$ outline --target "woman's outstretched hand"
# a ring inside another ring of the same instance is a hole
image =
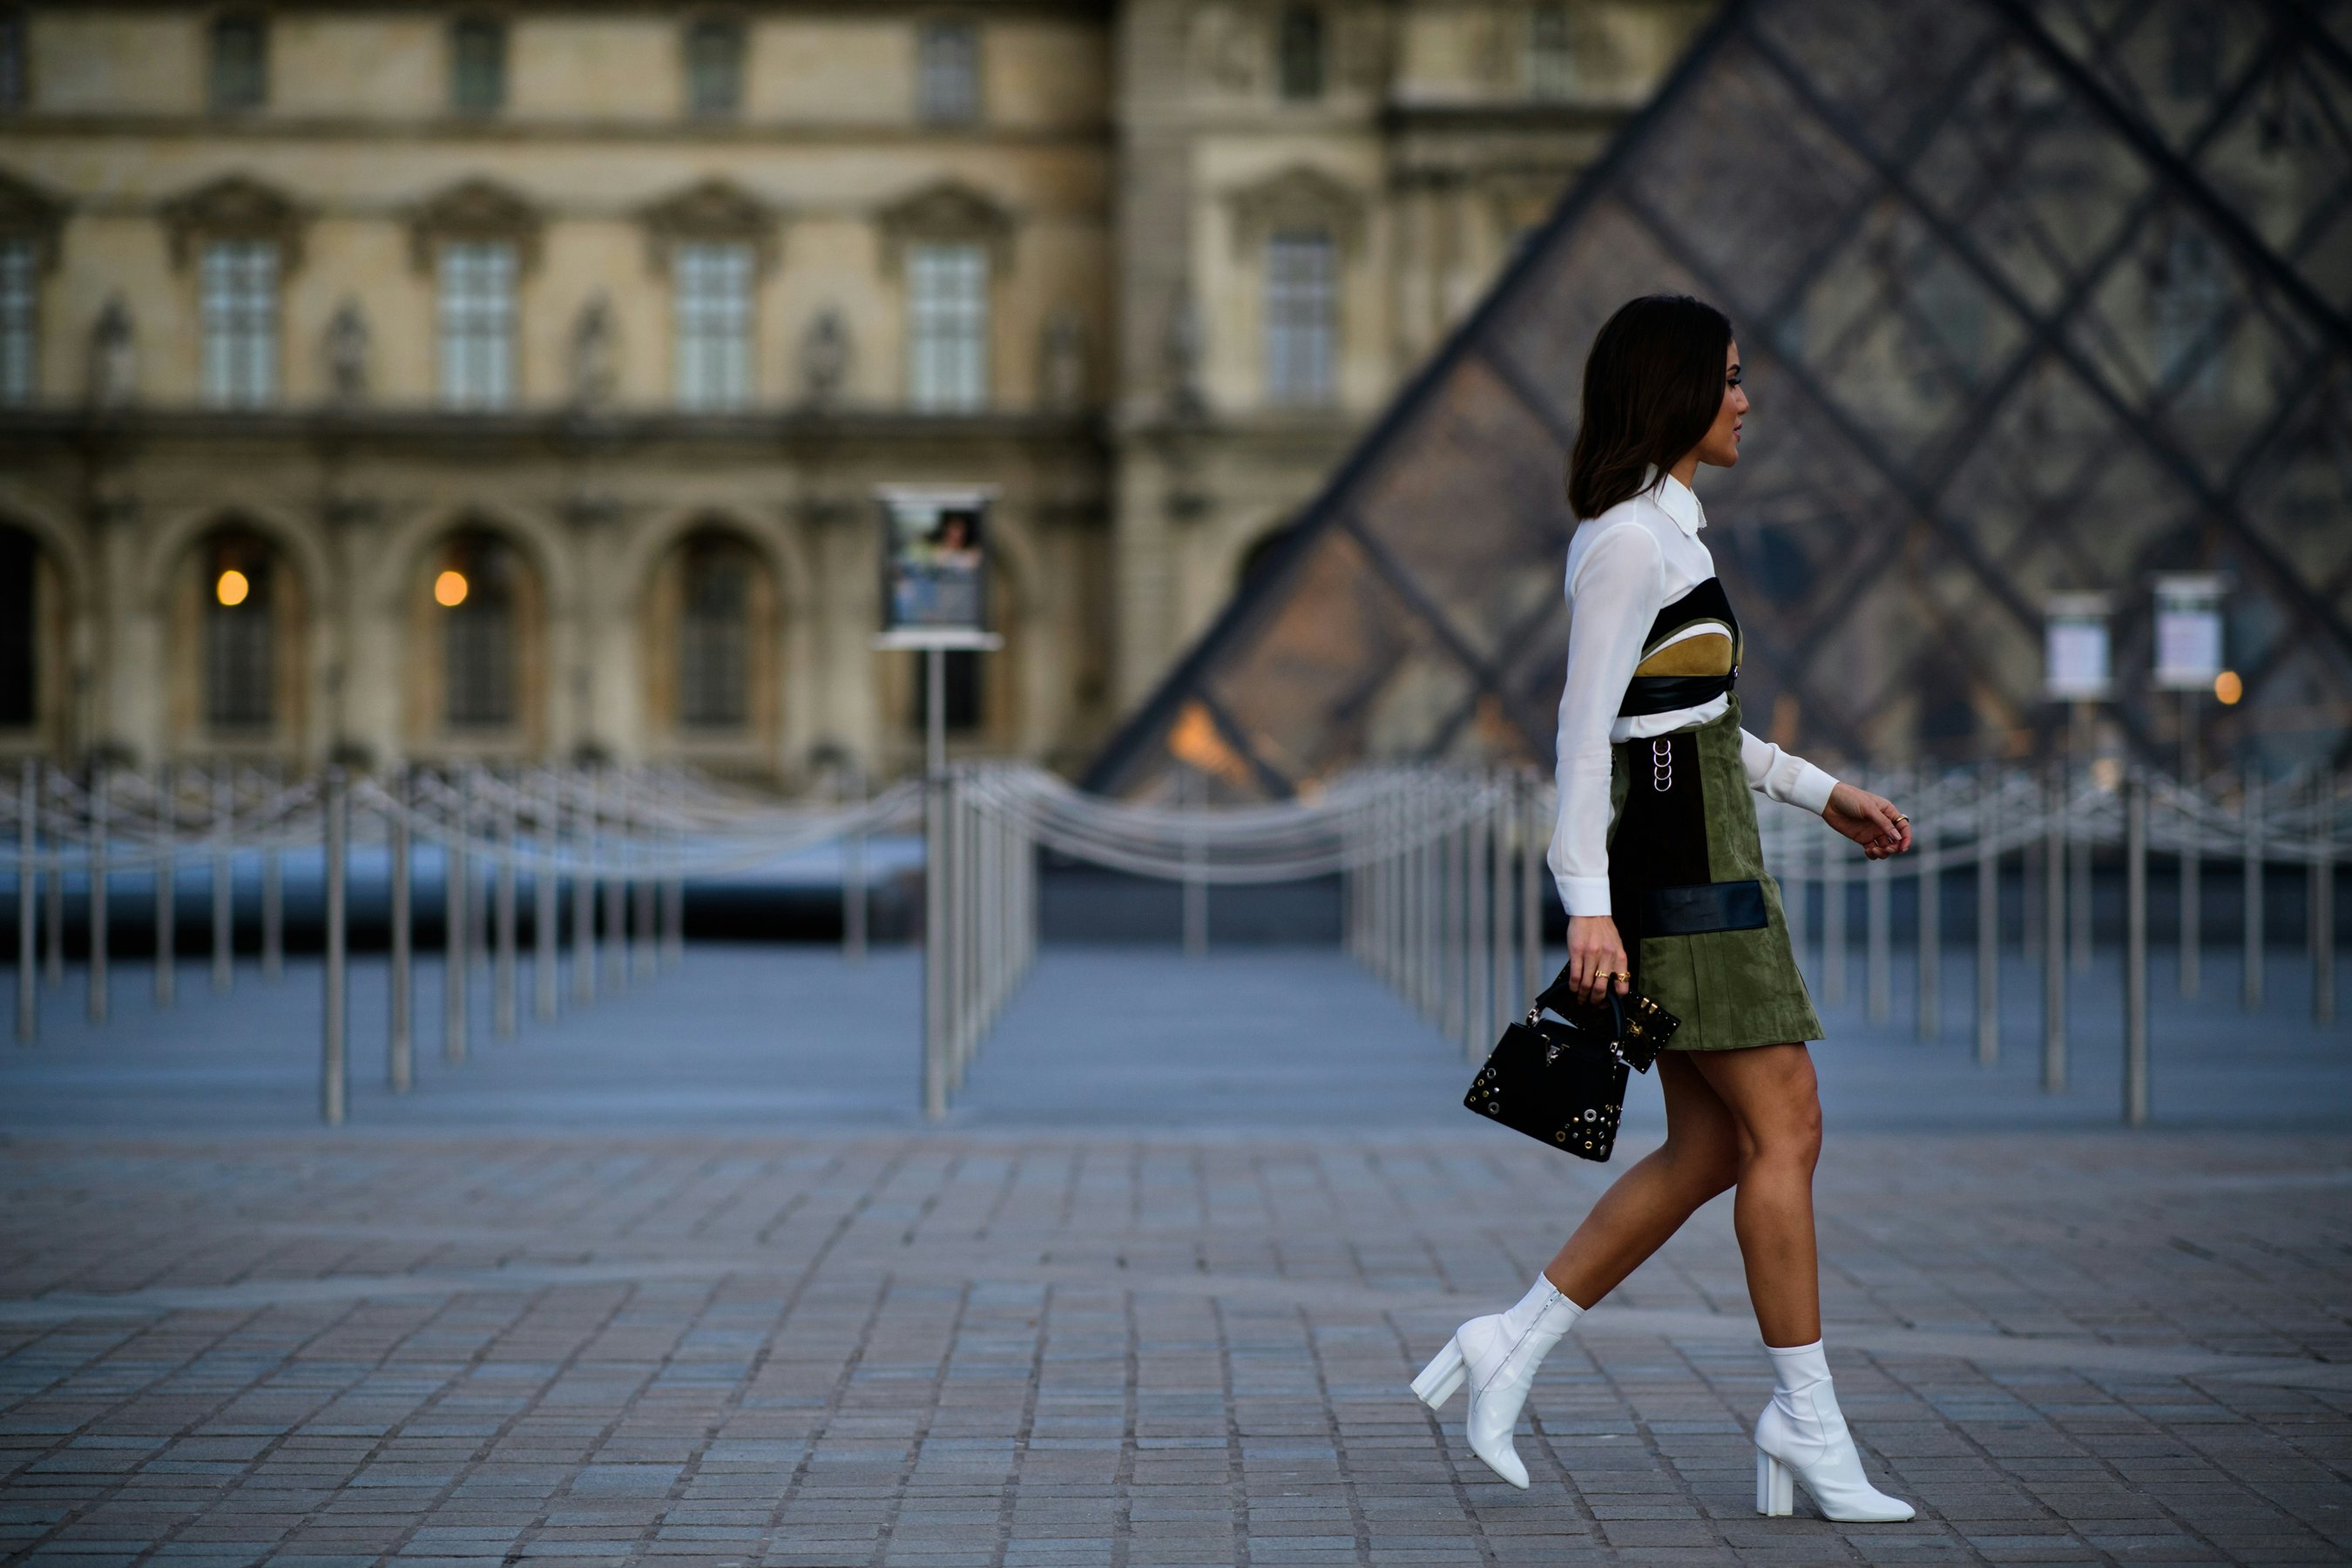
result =
[[[1826,823],[1843,836],[1863,847],[1866,859],[1884,859],[1910,849],[1912,837],[1909,819],[1884,797],[1842,782],[1836,784],[1822,815]]]
[[[1572,916],[1569,921],[1568,944],[1571,989],[1582,1003],[1596,1004],[1604,999],[1607,986],[1613,983],[1620,996],[1628,993],[1626,953],[1612,916]]]

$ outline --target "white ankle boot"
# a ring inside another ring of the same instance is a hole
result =
[[[1412,1390],[1432,1410],[1439,1409],[1466,1380],[1469,1386],[1467,1436],[1474,1451],[1500,1477],[1522,1490],[1529,1486],[1528,1474],[1512,1444],[1513,1431],[1541,1360],[1585,1310],[1562,1294],[1541,1275],[1520,1301],[1502,1313],[1475,1318],[1459,1326],[1454,1337],[1412,1382]]]
[[[1822,1342],[1790,1348],[1766,1347],[1775,1369],[1775,1394],[1755,1425],[1759,1513],[1784,1517],[1793,1512],[1792,1479],[1801,1482],[1827,1519],[1837,1521],[1903,1521],[1915,1517],[1912,1505],[1879,1492],[1866,1479],[1856,1449],[1836,1401]]]

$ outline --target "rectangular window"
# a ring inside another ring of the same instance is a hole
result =
[[[471,17],[456,21],[451,31],[451,102],[457,113],[491,115],[504,107],[506,89],[507,37],[505,25],[495,18]]]
[[[987,400],[989,263],[985,246],[976,243],[922,243],[908,246],[905,260],[909,302],[909,398],[916,408],[932,411],[971,410],[982,406]]]
[[[516,250],[509,241],[467,240],[445,243],[439,258],[438,300],[440,394],[445,405],[467,409],[503,408],[512,404],[515,394],[514,359]]]
[[[216,17],[211,29],[209,83],[211,106],[217,110],[233,111],[257,109],[266,102],[268,80],[267,28],[264,18],[247,13]]]
[[[751,359],[752,247],[744,242],[688,242],[677,245],[673,255],[677,395],[681,406],[707,409],[740,407],[751,397]]]
[[[917,108],[919,120],[930,124],[972,123],[980,115],[979,43],[976,26],[966,21],[940,21],[924,24],[918,37]]]
[[[19,405],[30,402],[36,394],[37,338],[37,245],[29,237],[0,238],[0,404]]]
[[[25,14],[19,6],[0,6],[0,113],[25,107],[29,96],[29,76]]]
[[[205,400],[215,406],[247,408],[266,405],[276,397],[278,354],[278,254],[276,244],[264,240],[223,240],[205,243],[201,253],[200,274],[203,387]]]
[[[743,73],[744,41],[741,25],[729,18],[706,18],[693,23],[687,32],[686,50],[688,101],[689,112],[697,118],[729,118],[740,112]]]
[[[1333,247],[1328,237],[1319,231],[1279,232],[1269,237],[1265,251],[1264,306],[1266,395],[1270,403],[1293,405],[1325,405],[1332,400],[1336,303]]]
[[[1563,5],[1549,4],[1537,5],[1529,16],[1528,72],[1529,94],[1537,99],[1556,100],[1571,97],[1575,90],[1575,67],[1567,7]]]
[[[1309,101],[1322,97],[1325,82],[1325,51],[1324,21],[1320,9],[1310,5],[1290,5],[1280,14],[1277,37],[1277,87],[1280,98],[1288,101]]]

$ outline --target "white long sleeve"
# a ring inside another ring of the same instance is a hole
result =
[[[1611,914],[1606,842],[1611,812],[1611,731],[1651,625],[1664,602],[1664,561],[1658,542],[1648,530],[1629,520],[1595,534],[1581,551],[1571,549],[1565,590],[1572,610],[1566,678],[1559,711],[1556,773],[1559,808],[1547,858],[1566,910],[1573,916]]]
[[[1815,815],[1823,814],[1837,781],[1821,768],[1775,744],[1769,743],[1742,730],[1742,760],[1751,788],[1778,802],[1794,805]]]
[[[1670,477],[1654,490],[1646,490],[1580,526],[1570,543],[1564,587],[1572,613],[1565,681],[1559,711],[1556,767],[1559,810],[1547,858],[1564,907],[1571,916],[1612,915],[1607,856],[1612,743],[1693,728],[1723,715],[1730,702],[1722,695],[1688,709],[1622,719],[1617,713],[1660,609],[1715,574],[1711,556],[1697,538],[1705,519],[1695,495]],[[1817,814],[1824,811],[1836,780],[1807,761],[1742,731],[1741,759],[1751,789]]]

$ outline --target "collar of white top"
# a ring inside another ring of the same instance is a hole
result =
[[[1705,525],[1704,514],[1697,498],[1690,489],[1669,473],[1654,492],[1656,500],[1685,534],[1694,537]],[[1657,479],[1657,469],[1654,464],[1645,465],[1644,486]]]

